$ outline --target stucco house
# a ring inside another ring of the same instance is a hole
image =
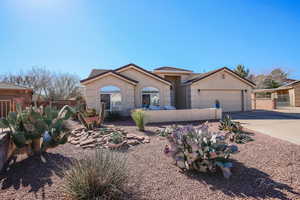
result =
[[[160,67],[150,71],[144,69],[134,64],[129,64],[113,70],[93,69],[88,78],[81,80],[81,83],[84,87],[86,103],[89,108],[99,109],[100,102],[105,102],[106,110],[118,110],[124,115],[129,115],[131,110],[135,108],[162,109],[176,109],[205,108],[215,107],[218,100],[221,108],[226,112],[233,111],[242,111],[251,110],[251,94],[252,90],[256,85],[248,80],[241,77],[231,70],[225,67],[206,73],[195,73],[189,70],[171,67]]]

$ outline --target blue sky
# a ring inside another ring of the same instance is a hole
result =
[[[171,0],[48,0],[0,0],[0,73],[16,72],[36,66],[43,66],[54,71],[76,73],[82,78],[86,77],[92,68],[116,68],[132,62],[150,70],[159,66],[171,66],[187,68],[198,72],[202,72],[225,66],[233,67],[238,64],[243,64],[250,69],[252,73],[266,73],[275,67],[281,67],[290,72],[292,78],[300,79],[300,5],[299,1],[285,0],[280,1],[252,0],[197,0],[193,1]]]

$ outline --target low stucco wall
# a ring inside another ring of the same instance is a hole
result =
[[[221,119],[222,117],[222,109],[211,108],[208,108],[204,109],[191,109],[171,110],[149,110],[145,111],[146,118],[146,122],[149,123],[169,122],[190,121],[210,120],[215,119]]]

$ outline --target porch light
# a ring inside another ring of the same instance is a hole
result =
[[[200,93],[200,89],[198,89],[198,93]]]
[[[246,93],[247,93],[247,89],[243,91],[245,92]]]

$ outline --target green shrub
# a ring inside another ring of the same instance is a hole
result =
[[[146,130],[145,129],[145,111],[141,109],[137,109],[133,111],[131,115],[131,116],[139,130],[142,131]]]
[[[83,200],[98,199],[119,199],[122,194],[124,190],[124,185],[126,182],[128,177],[128,173],[126,161],[126,157],[121,153],[100,149],[96,149],[94,154],[81,160],[74,163],[71,169],[65,171],[65,183],[64,187],[67,194],[73,199]]]
[[[121,116],[119,111],[108,111],[107,113],[107,117],[106,115],[105,120],[110,121],[116,121],[121,119]]]
[[[167,156],[171,156],[175,161],[177,166],[183,170],[187,170],[190,169],[202,172],[215,172],[218,167],[222,170],[224,177],[228,178],[231,174],[230,169],[232,167],[232,163],[229,160],[230,154],[239,152],[237,146],[233,145],[229,145],[226,141],[226,137],[219,133],[215,133],[209,132],[207,122],[198,128],[194,128],[193,126],[177,127],[174,126],[167,137],[170,144],[170,146],[166,146],[164,151]]]

